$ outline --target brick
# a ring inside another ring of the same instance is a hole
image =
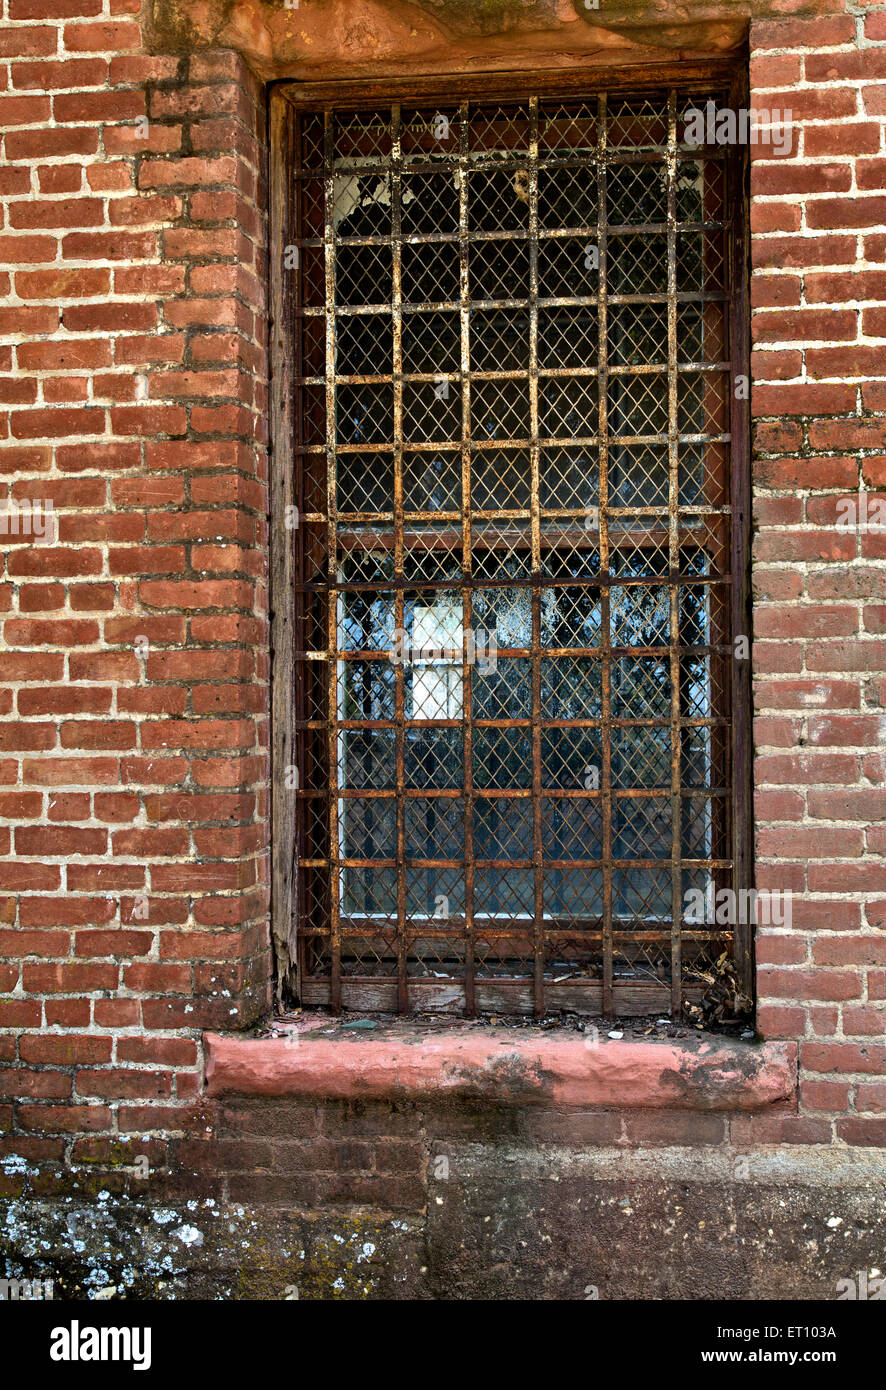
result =
[[[112,1043],[111,1037],[72,1035],[23,1036],[18,1046],[21,1059],[27,1062],[72,1065],[107,1062],[111,1061]]]
[[[832,1139],[830,1119],[793,1115],[736,1115],[731,1122],[731,1140],[737,1147],[765,1145],[828,1144]]]
[[[782,269],[852,265],[856,263],[856,239],[842,234],[828,237],[804,236],[800,237],[776,236],[759,239],[752,245],[752,263],[755,269],[775,268]]]
[[[881,349],[872,346],[859,345],[850,347],[811,349],[806,354],[807,370],[809,375],[816,378],[821,377],[849,376],[860,377],[867,376],[880,369],[882,364]]]
[[[145,113],[145,97],[143,92],[137,91],[103,90],[97,91],[58,94],[53,99],[54,120],[59,123],[116,121],[132,120]]]
[[[854,387],[842,384],[830,385],[803,383],[795,385],[780,384],[775,386],[757,385],[752,386],[752,411],[757,416],[783,413],[809,416],[847,413],[855,408],[856,392]]]
[[[146,132],[143,125],[136,124],[130,125],[123,124],[104,127],[103,136],[104,147],[107,154],[128,156],[178,151],[181,144],[181,127],[150,122]]]
[[[54,687],[47,686],[39,689],[26,689],[18,692],[18,711],[23,715],[90,713],[95,714],[110,712],[112,697],[112,690],[93,687],[79,688],[70,686]]]
[[[49,97],[26,97],[14,95],[10,96],[0,96],[0,125],[8,130],[18,126],[28,126],[41,124],[49,121],[51,114],[51,102]]]
[[[29,411],[13,411],[11,418],[11,429],[15,437],[24,439],[65,437],[78,434],[92,434],[101,433],[104,427],[104,412],[96,409],[57,408],[53,409],[33,409]]]
[[[844,80],[851,81],[886,77],[886,51],[856,49],[849,52],[808,55],[805,60],[805,74],[807,82],[832,82]]]
[[[110,284],[110,272],[106,269],[82,269],[19,272],[16,276],[16,288],[20,298],[37,300],[46,298],[69,299],[83,298],[108,291]],[[58,311],[53,311],[53,320],[45,330],[34,326],[33,331],[54,332],[58,324]],[[64,310],[66,329],[75,326],[67,317],[76,318],[74,307]]]
[[[865,1006],[847,1006],[843,1011],[843,1030],[844,1036],[851,1037],[870,1036],[875,1037],[882,1037],[886,1026],[886,1010],[881,1006],[873,1004]]]
[[[883,115],[886,110],[886,90],[880,85],[865,87],[862,92],[864,110],[867,115]]]
[[[8,12],[10,18],[18,21],[59,19],[90,16],[101,12],[101,0],[9,0]]]
[[[847,1144],[880,1148],[886,1147],[886,1119],[842,1117],[836,1121],[837,1136]]]
[[[86,170],[86,179],[90,189],[96,192],[118,192],[130,190],[133,186],[132,170],[122,161],[102,163],[92,163]]]
[[[108,1106],[73,1104],[65,1106],[33,1105],[18,1105],[18,1121],[23,1128],[38,1131],[46,1130],[72,1133],[109,1129],[112,1113]]]
[[[808,341],[819,339],[830,341],[855,338],[857,324],[855,312],[811,309],[781,309],[755,313],[752,322],[752,335],[755,341],[767,342],[786,341]]]
[[[805,19],[795,17],[755,21],[751,27],[751,52],[771,49],[786,49],[832,47],[853,43],[855,39],[855,22],[849,15]]]
[[[5,136],[4,143],[7,158],[11,160],[31,160],[49,157],[80,156],[94,155],[98,149],[99,138],[97,129],[86,127],[74,128],[65,126],[40,130],[36,129],[19,130]],[[11,226],[96,225],[101,219],[100,212],[81,217],[79,209],[63,210],[59,204],[55,204],[56,215],[63,215],[70,220],[56,222],[41,220],[52,215],[51,208],[35,204],[13,204],[10,210]],[[89,201],[81,198],[76,203]]]
[[[156,237],[151,233],[137,233],[114,231],[107,232],[73,233],[62,238],[62,254],[65,259],[112,261],[116,260],[129,262],[148,259],[156,254]]]
[[[804,1034],[806,1018],[805,1011],[802,1007],[792,1007],[779,1004],[759,1004],[757,1011],[757,1028],[761,1036],[767,1040],[783,1038],[793,1039]]]
[[[863,851],[862,835],[858,830],[835,828],[805,828],[789,829],[783,826],[771,829],[760,827],[757,837],[758,852],[762,857],[796,858],[800,859],[830,857],[844,858],[860,855]]]
[[[98,303],[86,305],[68,306],[63,313],[64,327],[70,331],[105,332],[117,333],[128,330],[145,330],[155,327],[157,322],[157,310],[153,304],[116,303],[112,304]]]
[[[138,24],[125,22],[109,23],[71,23],[64,26],[62,37],[65,49],[71,52],[120,52],[137,49],[142,39]]]
[[[184,353],[185,339],[181,334],[170,333],[150,336],[134,335],[119,339],[115,345],[115,361],[119,364],[140,364],[158,362],[181,362]]]
[[[62,164],[41,166],[37,171],[39,185],[41,193],[62,193],[79,192],[82,184],[82,170],[75,165]]]
[[[0,58],[40,56],[56,51],[57,40],[56,31],[48,26],[23,26],[11,27],[0,34]]]
[[[863,1083],[856,1086],[855,1099],[856,1109],[861,1112],[886,1113],[886,1083]]]
[[[802,287],[799,277],[784,274],[768,275],[756,273],[751,280],[751,304],[753,309],[772,307],[794,306],[800,304]]]
[[[109,204],[109,219],[113,225],[139,225],[160,223],[176,219],[181,214],[181,200],[173,197],[143,197],[115,198]]]
[[[775,164],[755,164],[752,169],[751,180],[751,197],[831,192],[847,192],[852,186],[852,170],[846,162],[830,164],[810,164],[803,161],[793,162],[782,160]]]
[[[92,369],[110,364],[111,357],[110,342],[99,338],[23,343],[17,349],[18,364],[21,368],[39,370],[55,370]]]
[[[840,88],[770,90],[758,101],[752,93],[751,109],[761,108],[782,112],[789,111],[795,123],[807,121],[832,120],[855,116],[858,111],[857,92],[849,86]]]
[[[755,616],[755,636],[760,637],[805,637],[851,635],[856,633],[858,626],[858,614],[856,610],[847,606],[810,604],[791,606],[786,610],[774,607],[760,607]]]
[[[880,128],[877,123],[868,121],[854,121],[822,126],[809,126],[804,129],[804,154],[809,158],[836,155],[861,155],[878,153],[880,146]]]
[[[848,198],[824,198],[808,203],[806,211],[807,224],[811,229],[880,226],[886,217],[886,196],[863,196]]]
[[[63,1073],[44,1070],[33,1071],[22,1068],[10,1068],[0,1067],[0,1095],[6,1098],[23,1097],[34,1099],[64,1099],[72,1094],[72,1079]]]
[[[0,333],[9,334],[50,333],[56,330],[59,319],[59,310],[51,306],[16,306],[11,308],[0,308]]]
[[[77,1095],[85,1099],[98,1098],[113,1100],[122,1099],[134,1099],[167,1098],[171,1093],[171,1080],[168,1073],[142,1070],[127,1071],[119,1068],[98,1070],[83,1068],[78,1071],[76,1077]]]
[[[33,61],[11,64],[12,87],[19,90],[33,89],[42,92],[59,88],[81,89],[102,86],[108,79],[108,60],[101,58],[67,58],[63,60],[43,61]],[[46,53],[55,52],[57,42],[52,29],[45,28],[38,32],[48,41],[42,52]]]

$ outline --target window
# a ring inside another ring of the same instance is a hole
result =
[[[747,960],[745,933],[697,906],[744,879],[745,678],[732,639],[745,632],[743,414],[732,383],[741,362],[741,172],[735,150],[683,144],[686,107],[729,102],[729,90],[670,89],[650,92],[413,104],[296,106],[289,122],[293,349],[294,648],[295,902],[302,1001],[351,1008],[641,1013],[682,1007],[725,950]]]

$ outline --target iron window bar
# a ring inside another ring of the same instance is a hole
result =
[[[734,881],[736,824],[733,776],[736,538],[733,463],[735,152],[681,145],[682,91],[434,107],[330,108],[298,115],[294,177],[300,271],[296,306],[299,494],[296,693],[298,946],[303,1001],[349,1008],[677,1013],[723,950],[747,949],[741,933],[686,914],[686,888],[701,885],[707,900]],[[468,651],[479,630],[494,636],[495,672],[484,671]],[[429,659],[414,633],[442,633]]]

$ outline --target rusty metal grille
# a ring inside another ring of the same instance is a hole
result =
[[[685,908],[690,888],[710,902],[733,878],[731,691],[733,607],[729,152],[691,149],[680,143],[685,94],[670,92],[421,109],[327,110],[300,114],[296,138],[298,454],[296,747],[298,751],[297,904],[303,999],[352,1008],[638,1013],[679,1007],[733,936]]]

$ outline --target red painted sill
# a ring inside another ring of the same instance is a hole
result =
[[[414,1032],[406,1025],[387,1029],[377,1037],[340,1034],[330,1037],[298,1035],[298,1042],[205,1034],[207,1093],[212,1097],[232,1093],[324,1099],[482,1100],[499,1103],[612,1108],[661,1108],[702,1111],[753,1111],[795,1100],[797,1084],[797,1046],[788,1042],[753,1043],[719,1038],[654,1041],[601,1039],[589,1046],[583,1035],[517,1034],[512,1030]]]

